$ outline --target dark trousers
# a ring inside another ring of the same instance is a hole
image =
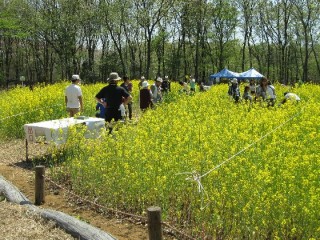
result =
[[[105,119],[106,122],[111,122],[112,119],[114,119],[114,121],[117,121],[121,119],[121,110],[120,112],[119,108],[106,108],[106,112]]]
[[[129,119],[132,119],[132,102],[127,104],[128,107]]]

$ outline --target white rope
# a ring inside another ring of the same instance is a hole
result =
[[[202,175],[198,174],[196,171],[188,172],[183,172],[176,175],[180,175],[184,174],[191,175],[185,179],[197,182],[198,187],[198,191],[199,193],[203,192],[208,198],[208,195],[203,186],[201,182],[201,179],[228,162],[245,151],[265,138],[292,120],[296,117],[301,114],[304,109],[303,107],[303,109],[284,122],[273,129],[257,140],[241,150],[229,158],[219,164],[209,171]],[[202,193],[201,201],[201,205],[203,204],[203,195]],[[201,206],[201,211],[202,210],[210,203],[207,203],[205,207]]]
[[[13,115],[0,119],[0,121],[1,121],[14,117],[24,115],[28,113],[34,112],[40,110],[47,109],[45,108],[38,108],[27,112],[23,112],[18,114]],[[61,104],[55,104],[57,105],[53,105],[52,107],[59,106],[63,105]]]
[[[219,168],[223,165],[225,164],[251,147],[261,141],[268,136],[289,122],[302,113],[303,109],[297,113],[287,120],[273,129],[257,140],[241,150],[226,160],[216,166],[212,169],[210,170],[206,173],[201,176],[200,175],[200,180],[203,176],[204,177],[209,174],[213,171]]]
[[[197,182],[198,186],[198,193],[202,193],[203,192],[204,194],[201,195],[201,210],[205,209],[208,204],[207,202],[206,206],[203,206],[204,197],[202,196],[205,194],[208,199],[208,194],[205,190],[200,180],[201,176],[195,171],[192,172],[185,172],[177,174],[178,175],[186,174],[189,175],[191,175],[184,180],[194,181]]]

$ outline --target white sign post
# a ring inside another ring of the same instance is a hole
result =
[[[20,80],[22,84],[23,87],[24,85],[25,77],[24,76],[20,76]]]

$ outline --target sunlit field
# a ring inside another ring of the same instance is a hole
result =
[[[179,84],[172,83],[172,92],[165,96],[164,102],[153,109],[141,114],[138,108],[138,82],[134,82],[134,120],[117,126],[112,136],[103,131],[98,139],[84,139],[82,129],[71,127],[66,145],[56,147],[52,149],[53,160],[51,174],[57,181],[62,179],[71,184],[74,191],[105,206],[144,216],[147,208],[155,205],[161,207],[163,220],[172,224],[198,239],[282,239],[320,239],[320,120],[320,86],[306,84],[292,89],[286,86],[276,85],[277,101],[275,107],[268,107],[262,102],[251,104],[244,101],[236,104],[227,96],[227,84],[213,86],[208,92],[199,92],[189,95],[179,92]],[[50,86],[40,86],[31,91],[27,88],[17,88],[0,94],[0,131],[2,139],[24,137],[23,124],[66,117],[63,92],[68,83],[60,83]],[[94,96],[105,84],[81,85],[84,94],[85,116],[95,116],[95,103]],[[300,103],[287,102],[283,105],[278,106],[286,90],[296,93],[302,98]]]

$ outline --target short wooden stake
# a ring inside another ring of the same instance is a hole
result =
[[[162,226],[161,213],[161,209],[160,207],[152,206],[154,207],[150,207],[147,209],[148,217],[148,226],[149,236],[149,240],[161,240],[163,239],[162,234]]]
[[[29,140],[25,139],[26,153],[26,161],[28,162],[29,161],[28,150],[28,141]]]
[[[35,167],[35,205],[40,205],[44,203],[45,201],[45,176],[44,178],[45,172],[45,167],[40,165]]]

